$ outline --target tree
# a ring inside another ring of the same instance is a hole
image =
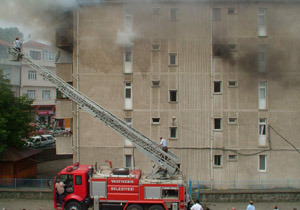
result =
[[[13,27],[9,28],[0,28],[0,39],[4,41],[11,42],[13,42],[15,39],[16,38],[22,39],[23,37],[23,33],[19,31],[20,30],[16,27]]]
[[[15,97],[10,85],[9,80],[5,79],[1,70],[0,71],[0,153],[8,146],[17,147],[15,148],[20,148],[24,147],[24,143],[22,140],[23,138],[27,138],[32,128],[29,124],[32,120],[32,116],[30,111],[33,100],[29,99],[25,96],[19,97]]]

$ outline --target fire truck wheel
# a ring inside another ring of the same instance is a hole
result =
[[[75,201],[68,203],[66,207],[66,210],[83,210],[82,206],[77,202],[73,202]]]
[[[114,170],[112,171],[114,175],[129,175],[129,169],[127,168],[114,168],[116,169],[112,169]]]
[[[143,209],[140,205],[132,204],[128,206],[126,210],[143,210]]]
[[[150,207],[149,210],[164,210],[164,208],[160,205],[154,205]]]

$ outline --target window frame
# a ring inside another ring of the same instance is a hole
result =
[[[171,66],[178,66],[178,53],[174,52],[170,53],[169,54],[169,61],[168,65]],[[174,60],[171,58],[171,56],[175,56],[175,60],[174,58],[175,63],[172,63],[170,62]]]
[[[30,50],[29,53],[30,57],[34,60],[42,60],[42,52],[40,51],[34,50]]]
[[[152,51],[160,51],[160,44],[158,43],[152,43],[151,48]],[[155,46],[159,46],[157,48],[153,47]]]
[[[177,21],[178,19],[178,8],[170,8],[169,19],[171,21]]]
[[[237,87],[238,87],[238,81],[236,80],[229,80],[228,83],[228,87],[232,88]],[[232,82],[236,83],[233,85],[229,84]]]
[[[212,21],[217,22],[217,21],[221,21],[222,19],[222,13],[221,8],[212,8]],[[216,11],[219,11],[219,14],[215,14]]]
[[[178,90],[176,89],[173,89],[169,90],[169,103],[178,103]],[[176,95],[175,94],[176,100],[171,100],[172,98],[173,93],[177,94]]]
[[[228,120],[228,124],[232,125],[236,125],[238,120],[236,117],[229,117]],[[231,121],[231,119],[235,119],[235,121]]]
[[[266,172],[267,170],[267,155],[265,154],[259,154],[258,157],[258,171],[261,172]],[[261,157],[264,157],[264,169],[261,168],[262,164],[261,166]]]
[[[258,109],[261,110],[266,110],[267,108],[267,81],[259,81],[258,86]],[[260,97],[262,96],[262,91],[261,93],[262,89],[264,93],[264,97]],[[264,106],[261,105],[263,101],[264,105],[265,104]]]
[[[214,91],[213,89],[214,92],[213,93],[217,95],[218,94],[222,94],[222,81],[219,80],[215,80],[214,83]],[[216,84],[219,84],[219,88],[220,90],[218,93],[216,90]]]
[[[261,73],[266,73],[267,71],[267,44],[259,44],[258,47],[258,72]]]
[[[37,71],[35,70],[28,70],[28,80],[37,80]]]
[[[238,158],[238,155],[236,154],[228,154],[228,161],[232,162],[236,162]],[[236,158],[230,158],[230,156],[234,156]]]
[[[214,131],[222,131],[222,118],[218,117],[214,118]],[[220,125],[220,128],[216,128],[216,120],[220,120],[220,124],[219,122]]]
[[[152,83],[152,87],[155,88],[160,87],[160,80],[153,80]],[[156,84],[155,85],[155,83],[156,83]]]
[[[45,100],[50,100],[51,98],[51,91],[49,90],[42,90],[42,99]],[[48,95],[46,93],[50,93],[48,94],[49,97],[48,98],[44,96]]]
[[[230,7],[231,8],[227,8],[227,14],[230,15],[237,15],[237,9],[236,8]],[[233,12],[230,12],[231,9]]]
[[[178,127],[176,126],[170,126],[169,129],[169,139],[177,139],[178,137]],[[173,137],[172,133],[175,132],[175,134]]]
[[[222,159],[223,159],[222,156],[223,155],[221,155],[217,154],[219,155],[214,155],[214,167],[222,167],[223,164],[221,163],[223,162]],[[218,157],[219,160],[215,159]]]
[[[30,99],[35,99],[36,97],[36,93],[35,95],[36,91],[34,90],[27,90],[27,97]],[[32,94],[33,97],[31,97]]]
[[[125,168],[127,168],[132,169],[133,167],[133,155],[131,154],[124,154],[124,164]],[[131,158],[130,159],[130,166],[128,166],[128,161],[127,157]]]
[[[152,121],[152,125],[159,125],[160,123],[160,118],[158,117],[153,117],[151,123]],[[156,120],[156,121],[155,122],[155,120]]]

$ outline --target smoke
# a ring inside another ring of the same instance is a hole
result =
[[[128,27],[123,30],[125,31],[118,31],[116,43],[125,48],[127,48],[132,47],[134,43],[133,44],[134,39],[138,38],[137,37],[137,33],[133,31],[132,30],[132,29]]]
[[[48,41],[54,41],[55,28],[59,25],[64,21],[65,14],[67,11],[71,11],[77,8],[77,0],[8,0],[0,0],[1,7],[0,8],[0,20],[8,22],[13,23],[27,29],[31,32],[31,39],[38,39]]]
[[[229,46],[226,41],[221,41],[215,38],[213,40],[213,55],[216,56],[220,57],[225,60],[226,60],[232,65],[236,64],[234,63],[236,62],[232,52],[232,49],[229,48]]]

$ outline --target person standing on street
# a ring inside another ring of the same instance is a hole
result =
[[[250,201],[246,209],[247,210],[255,210],[255,207],[253,203],[255,202],[251,201]]]
[[[59,199],[59,204],[62,205],[62,196],[64,192],[64,188],[65,184],[58,179],[55,185],[55,190],[56,188]]]
[[[191,210],[203,210],[202,206],[199,204],[199,200],[197,199],[195,203],[191,208]]]

